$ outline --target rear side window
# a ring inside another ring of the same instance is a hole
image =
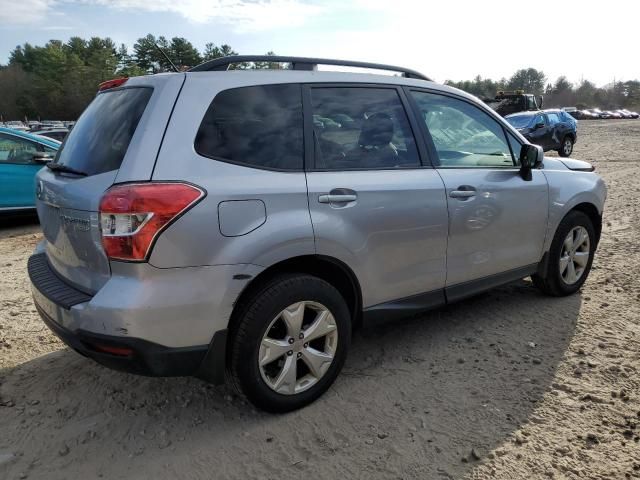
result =
[[[560,122],[560,121],[559,117],[557,113],[549,113],[547,115],[549,119],[549,123],[550,125],[554,125]]]
[[[421,166],[414,138],[402,103],[396,90],[389,88],[331,87],[315,87],[311,90],[313,114],[315,154],[315,168],[333,170],[415,168]]]
[[[303,170],[303,122],[301,86],[292,84],[243,87],[222,91],[214,99],[207,111],[198,131],[195,142],[195,149],[201,155],[208,157],[259,168],[286,170]]]
[[[119,90],[107,91],[98,95],[82,114],[74,127],[66,138],[55,161],[90,175],[93,175],[119,169],[140,120],[153,92],[152,88],[126,88]]]

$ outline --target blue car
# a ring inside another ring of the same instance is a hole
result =
[[[0,214],[31,209],[35,209],[35,184],[34,179],[35,175],[48,161],[52,160],[62,143],[49,138],[30,134],[8,128],[0,128]]]
[[[577,121],[570,115],[566,112],[558,109],[546,109],[546,110],[523,112],[508,115],[504,118],[513,126],[530,142],[543,147],[543,151],[556,150],[561,157],[569,157],[573,151],[573,147],[577,140]]]

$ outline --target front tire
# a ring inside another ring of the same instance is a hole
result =
[[[571,136],[567,135],[568,136],[565,136],[558,151],[558,154],[562,157],[568,157],[572,154],[574,142]]]
[[[301,274],[290,274],[275,277],[255,291],[242,305],[238,305],[238,322],[232,330],[230,360],[230,372],[234,385],[256,407],[271,412],[286,412],[300,408],[314,401],[330,387],[343,367],[351,339],[351,322],[349,310],[344,299],[335,287],[317,277]]]
[[[566,296],[574,293],[579,290],[586,280],[591,268],[596,246],[596,236],[592,221],[587,215],[579,211],[573,211],[566,215],[558,227],[546,259],[546,264],[541,266],[542,273],[532,274],[532,279],[535,285],[548,295],[557,296]]]

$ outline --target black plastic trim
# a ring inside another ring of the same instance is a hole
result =
[[[518,268],[497,274],[466,282],[454,285],[446,288],[445,292],[447,303],[451,303],[463,299],[504,284],[524,278],[537,272],[539,264],[535,263],[527,266]]]
[[[363,310],[363,320],[368,323],[374,323],[379,321],[394,320],[407,317],[449,304],[491,289],[529,276],[539,271],[546,257],[543,257],[542,262],[515,269],[505,272],[462,283],[448,287],[387,302],[368,307]]]
[[[75,288],[62,280],[57,276],[49,264],[46,257],[46,253],[42,252],[31,256],[28,260],[28,273],[33,286],[43,295],[48,299],[58,305],[68,310],[73,306],[78,304],[87,302],[91,300],[92,296]]]
[[[215,385],[222,385],[225,381],[226,357],[226,348],[227,344],[228,330],[224,329],[216,332],[201,363],[196,376],[201,379],[209,382]]]
[[[229,65],[250,62],[290,63],[293,70],[316,70],[318,65],[325,65],[342,66],[380,70],[392,71],[402,73],[404,77],[430,81],[430,78],[414,70],[402,67],[383,64],[356,61],[303,57],[287,56],[265,55],[236,55],[223,57],[205,62],[188,70],[190,72],[215,71],[228,71]]]
[[[445,305],[446,301],[444,290],[437,290],[375,305],[364,309],[363,314],[364,321],[369,323],[384,320],[393,320],[413,315],[427,310]]]

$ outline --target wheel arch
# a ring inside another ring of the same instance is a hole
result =
[[[567,216],[571,211],[579,211],[587,215],[591,221],[594,227],[596,234],[596,247],[599,242],[601,236],[602,226],[602,217],[599,212],[596,206],[592,203],[586,202],[582,202],[572,207],[572,209],[567,212]]]
[[[247,298],[254,294],[263,285],[272,278],[278,275],[289,273],[309,274],[325,280],[336,288],[344,298],[351,314],[353,326],[359,325],[362,317],[362,295],[359,282],[355,274],[344,262],[332,257],[314,254],[293,257],[273,264],[261,272],[247,284],[235,302],[233,311],[230,318],[228,328],[232,332],[234,326],[238,321],[239,310]]]

